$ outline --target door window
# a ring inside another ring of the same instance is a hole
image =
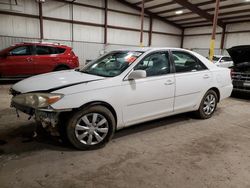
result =
[[[176,73],[185,72],[199,71],[207,69],[207,68],[202,62],[192,55],[188,53],[180,51],[172,51],[174,64],[175,64],[175,69]]]
[[[153,54],[152,54],[143,59],[139,64],[138,63],[134,69],[135,70],[145,70],[147,74],[147,77],[153,76],[157,76],[166,74],[170,72],[170,70],[169,57],[167,52],[158,52]]]
[[[11,50],[9,53],[11,56],[18,56],[31,55],[31,53],[30,46],[20,46],[18,47],[17,47]]]
[[[65,49],[63,48],[59,48],[48,46],[36,46],[36,54],[38,55],[42,55],[57,54],[64,53],[65,51]]]
[[[48,46],[36,46],[36,54],[39,55],[45,55],[54,54],[55,49],[54,51],[53,48]]]

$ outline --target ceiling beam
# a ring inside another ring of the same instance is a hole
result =
[[[167,6],[175,4],[175,2],[174,1],[170,1],[170,2],[163,3],[151,6],[147,7],[148,10],[153,9],[159,8],[165,6]]]
[[[152,17],[153,18],[160,20],[166,23],[174,26],[180,29],[181,29],[183,28],[179,25],[173,22],[163,18],[164,17],[161,17],[156,14],[151,12],[146,9],[144,10],[145,14],[146,14]],[[141,11],[141,8],[136,6],[135,5],[128,2],[124,0],[115,0],[129,7],[138,11]]]
[[[234,8],[247,5],[250,5],[250,2],[244,2],[242,3],[232,4],[228,5],[220,6],[220,10],[228,9],[230,8]],[[182,21],[193,20],[201,18],[198,16],[198,17],[187,18],[175,20],[173,21],[177,22]],[[207,12],[213,11],[215,9],[213,8],[209,8],[205,9],[201,9]],[[181,14],[182,16],[186,15],[190,15],[194,13],[190,12],[189,13],[185,13]],[[175,17],[177,16],[173,16],[173,18]],[[168,18],[170,17],[166,17],[164,18]]]
[[[130,3],[134,5],[138,5],[142,4],[142,0],[139,1],[135,3]],[[152,1],[154,0],[144,0],[144,3],[147,3]]]
[[[196,6],[197,6],[197,7],[211,4],[215,3],[214,0],[211,0],[207,1],[200,3],[192,4]],[[166,13],[172,12],[180,10],[183,10],[183,7],[177,7],[179,8],[175,8],[166,10],[160,12],[161,14]],[[182,16],[188,14],[192,14],[192,12],[187,12],[189,13],[185,13],[178,15],[169,16],[169,18],[171,17],[175,17]],[[223,1],[227,1],[225,0],[220,0],[221,2]],[[160,13],[158,12],[157,12],[158,14]],[[166,16],[165,18],[167,18]],[[213,9],[214,11],[214,8]]]
[[[210,14],[204,11],[197,6],[191,3],[186,0],[174,0],[175,2],[184,7],[188,9],[202,17],[209,21],[213,22],[213,15]],[[224,27],[224,23],[222,21],[218,20],[218,24],[220,27]]]
[[[239,19],[243,18],[241,19],[250,18],[250,17],[249,13],[248,15],[244,15],[236,16],[221,18],[221,20],[225,21],[224,20],[226,21],[227,20],[237,19]]]

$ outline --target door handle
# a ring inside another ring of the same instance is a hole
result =
[[[168,80],[163,84],[167,85],[171,85],[174,84],[174,81],[170,80]]]
[[[204,79],[206,79],[210,78],[210,76],[206,74],[206,75],[203,76]]]
[[[30,62],[28,63],[32,62],[33,59],[29,57],[25,59],[28,61],[26,62]]]

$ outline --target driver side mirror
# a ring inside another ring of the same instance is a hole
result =
[[[134,80],[142,78],[146,78],[147,76],[147,74],[145,70],[135,70],[131,72],[128,77],[128,80]]]

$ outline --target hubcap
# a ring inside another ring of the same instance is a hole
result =
[[[108,122],[106,118],[102,115],[98,113],[90,113],[81,117],[78,121],[75,127],[75,134],[77,139],[82,143],[88,145],[94,145],[100,143],[106,136],[108,132],[109,127],[108,126]]]
[[[206,115],[208,115],[212,114],[215,109],[216,101],[216,99],[214,95],[212,94],[208,94],[210,95],[207,95],[204,101],[203,110]]]

